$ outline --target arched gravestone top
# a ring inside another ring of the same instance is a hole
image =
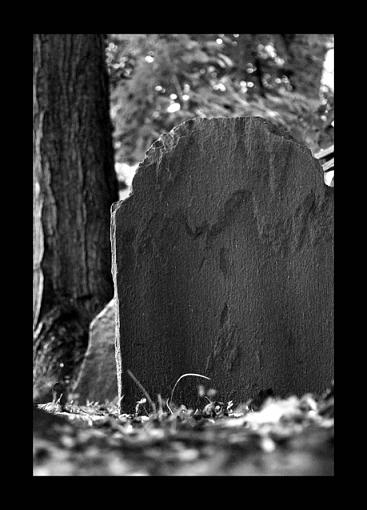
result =
[[[290,135],[260,117],[199,119],[187,121],[156,141],[149,150],[134,179],[132,196],[112,206],[111,232],[117,316],[116,339],[120,392],[127,409],[143,395],[125,371],[130,369],[151,395],[167,397],[177,378],[188,371],[211,377],[210,386],[217,389],[219,399],[242,401],[269,387],[280,394],[322,391],[333,378],[333,190],[324,185],[322,168],[305,146],[293,140]],[[175,391],[176,402],[195,406],[197,385],[203,380],[184,378]]]

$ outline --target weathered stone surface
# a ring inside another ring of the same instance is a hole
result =
[[[333,377],[333,190],[324,185],[322,168],[307,148],[261,118],[198,119],[185,122],[153,144],[139,168],[133,182],[133,194],[124,201],[113,204],[111,234],[113,249],[113,270],[117,300],[117,353],[119,391],[127,408],[143,395],[126,373],[129,368],[151,395],[169,396],[172,386],[181,374],[195,372],[212,378],[210,385],[218,390],[218,398],[237,401],[253,396],[258,390],[271,387],[276,394],[319,392],[329,385]],[[197,379],[184,378],[175,391],[175,402],[192,404],[196,397]]]
[[[111,300],[99,314],[95,318],[91,323],[89,334],[89,345],[84,359],[81,368],[77,383],[74,391],[78,396],[79,403],[83,403],[87,400],[92,401],[104,402],[106,400],[112,401],[117,395],[117,382],[115,352],[115,307],[114,300]]]

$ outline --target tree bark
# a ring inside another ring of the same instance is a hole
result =
[[[87,346],[89,322],[113,296],[109,232],[110,205],[119,198],[114,166],[112,140],[112,128],[109,115],[108,77],[105,62],[103,34],[33,34],[33,210],[33,316],[34,338],[34,381],[49,374],[53,380],[70,376],[77,359]]]

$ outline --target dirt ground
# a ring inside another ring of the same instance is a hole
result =
[[[226,404],[212,400],[200,410],[188,410],[183,406],[175,409],[172,403],[168,408],[162,401],[155,412],[149,411],[145,398],[138,402],[135,415],[119,414],[116,404],[102,405],[95,403],[80,407],[70,403],[62,407],[56,402],[34,406],[34,476],[250,476],[334,476],[334,394],[332,388],[320,397],[310,394],[298,398],[294,396],[284,399],[263,395],[234,408],[231,402]]]

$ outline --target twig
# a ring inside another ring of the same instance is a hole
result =
[[[179,100],[182,107],[184,104],[183,97],[183,93],[179,82],[176,74],[173,74],[172,79],[172,80],[174,83],[175,89],[176,89]]]
[[[324,173],[325,172],[327,172],[333,169],[334,169],[334,158],[331,159],[331,160],[326,163],[322,165]]]
[[[333,144],[328,147],[328,148],[320,150],[320,151],[313,156],[317,159],[321,159],[325,157],[334,152],[334,144]]]

